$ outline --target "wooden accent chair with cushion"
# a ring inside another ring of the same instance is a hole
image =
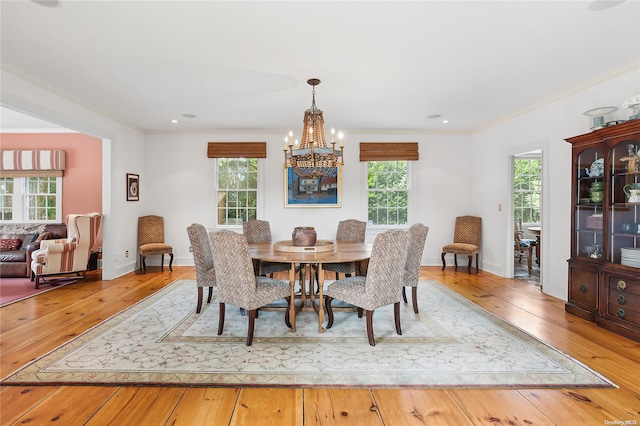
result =
[[[394,304],[394,315],[396,332],[401,336],[400,313],[401,290],[403,286],[403,278],[408,251],[409,234],[405,231],[399,230],[389,230],[377,236],[373,244],[371,256],[366,277],[362,276],[347,277],[332,283],[327,287],[325,298],[325,304],[328,316],[327,328],[332,328],[334,317],[331,303],[333,299],[338,299],[358,307],[358,313],[361,317],[363,309],[366,315],[366,326],[369,345],[375,346],[373,331],[372,317],[375,309],[390,304]]]
[[[446,265],[445,256],[448,252],[454,254],[454,263],[457,268],[457,254],[468,256],[468,273],[471,273],[471,269],[473,254],[476,258],[476,273],[479,266],[478,260],[480,248],[481,234],[481,218],[470,215],[457,217],[455,223],[454,242],[443,247],[441,257],[444,271]]]
[[[255,275],[247,241],[243,235],[229,230],[224,230],[217,232],[212,232],[210,236],[213,258],[216,270],[216,279],[218,287],[219,315],[218,335],[222,334],[225,316],[225,304],[235,305],[248,311],[249,320],[246,344],[248,346],[252,344],[255,320],[258,308],[281,299],[287,299],[287,308],[285,312],[285,322],[287,326],[292,327],[289,319],[290,289],[289,283],[279,280]]]
[[[416,223],[409,228],[409,246],[403,279],[402,295],[405,303],[407,303],[406,291],[405,290],[406,286],[412,286],[412,295],[413,309],[416,314],[419,313],[418,307],[417,294],[420,272],[420,264],[429,228],[420,223]]]
[[[152,255],[162,255],[161,267],[163,270],[164,262],[164,255],[169,254],[170,258],[169,267],[172,272],[173,253],[172,246],[165,243],[164,234],[164,221],[163,217],[154,215],[149,215],[138,218],[138,241],[140,262],[140,266],[143,270],[144,275],[146,272],[146,257]]]
[[[207,303],[211,302],[213,291],[213,287],[216,286],[216,277],[211,247],[208,233],[205,227],[200,224],[195,223],[186,228],[189,237],[191,250],[193,255],[196,274],[196,282],[198,295],[196,313],[201,313],[203,294],[203,288],[208,286],[208,296]]]
[[[519,257],[519,263],[521,263],[523,256],[526,256],[528,269],[530,272],[532,268],[532,262],[533,246],[527,240],[523,238],[523,233],[515,231],[514,234],[514,251],[515,257]]]
[[[40,249],[33,252],[31,266],[32,275],[35,279],[35,288],[38,288],[44,277],[48,277],[72,274],[85,278],[92,249],[95,244],[100,231],[103,215],[99,213],[90,213],[86,214],[70,214],[67,218],[67,231],[68,237],[64,239],[44,240],[40,242]]]

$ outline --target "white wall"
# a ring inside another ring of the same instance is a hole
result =
[[[215,160],[206,158],[207,143],[214,141],[267,141],[267,157],[260,164],[264,171],[262,178],[264,186],[260,202],[265,212],[258,218],[270,221],[274,241],[290,239],[294,226],[315,226],[320,239],[334,239],[338,221],[350,218],[367,220],[366,179],[365,163],[359,163],[359,142],[411,141],[419,143],[420,160],[411,164],[412,172],[417,175],[413,186],[417,192],[417,204],[411,222],[421,222],[430,227],[423,258],[423,265],[439,265],[442,245],[451,242],[455,216],[470,213],[471,178],[470,135],[392,134],[361,133],[348,135],[345,141],[345,162],[342,179],[342,206],[338,208],[284,208],[283,151],[283,132],[272,132],[147,135],[146,143],[147,159],[145,167],[146,175],[141,177],[141,197],[151,200],[145,204],[145,214],[157,214],[165,217],[166,240],[174,247],[175,261],[178,265],[194,264],[188,249],[187,226],[196,221],[211,229],[215,228],[215,205],[213,171]],[[367,240],[372,242],[377,232],[369,228]]]
[[[590,132],[588,118],[583,115],[584,111],[604,106],[619,106],[628,98],[640,92],[640,68],[636,65],[625,72],[607,79],[598,84],[566,96],[554,102],[495,126],[474,134],[471,153],[473,159],[473,203],[483,220],[483,268],[501,276],[509,276],[512,263],[513,217],[509,209],[511,201],[509,197],[509,155],[536,147],[543,148],[543,229],[541,253],[542,257],[542,282],[544,292],[565,300],[567,296],[567,260],[570,256],[571,182],[571,145],[563,140],[569,137]],[[627,119],[631,110],[619,108],[614,118]],[[503,205],[502,211],[498,211],[498,203]]]

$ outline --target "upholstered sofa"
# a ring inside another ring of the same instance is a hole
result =
[[[36,250],[40,248],[40,241],[48,239],[58,239],[67,237],[67,228],[65,224],[6,224],[0,225],[0,277],[6,278],[13,277],[24,277],[29,278],[31,275],[31,267],[32,253]]]

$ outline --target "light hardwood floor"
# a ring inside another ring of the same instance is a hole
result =
[[[627,425],[640,424],[640,343],[613,334],[565,312],[563,302],[541,293],[538,288],[522,280],[500,278],[485,272],[468,275],[465,267],[443,271],[438,267],[422,267],[421,278],[434,279],[479,305],[602,373],[620,387],[612,389],[354,389],[143,387],[98,386],[46,386],[24,387],[5,386],[0,389],[0,424],[59,425],[330,425],[416,425],[433,424],[456,425]],[[0,308],[1,332],[0,377],[5,376],[177,279],[195,279],[194,267],[175,267],[173,272],[150,266],[146,275],[132,273],[113,281],[101,281],[99,275],[90,276],[89,282],[79,282]]]

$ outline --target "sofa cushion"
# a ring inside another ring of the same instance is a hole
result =
[[[15,250],[13,251],[0,251],[0,262],[12,262],[10,263],[18,262],[22,262],[26,263],[26,250]],[[2,265],[3,273],[4,270],[7,265]]]
[[[0,239],[0,251],[13,251],[18,250],[22,242],[22,240],[18,238],[2,238],[4,239]]]

